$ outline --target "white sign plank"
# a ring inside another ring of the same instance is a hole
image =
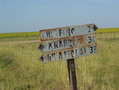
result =
[[[95,33],[97,28],[96,27],[94,24],[90,24],[88,25],[81,25],[73,26],[58,28],[50,29],[42,30],[40,31],[41,35],[41,40],[45,40],[49,39],[60,38],[68,37],[80,35],[83,35]]]
[[[66,38],[51,40],[41,42],[43,47],[42,50],[43,52],[47,52],[51,51],[64,49],[69,48],[74,48],[78,46],[82,46],[93,43],[93,44],[96,43],[96,39],[95,36],[96,38],[95,34],[92,34],[88,35],[81,35],[74,37],[70,38]]]
[[[97,49],[96,44],[93,44],[93,45],[81,47],[77,48],[79,47],[75,48],[69,49],[57,50],[59,51],[53,51],[49,53],[44,53],[42,57],[42,60],[45,64],[45,62],[49,62],[54,61],[68,59],[77,58],[77,57],[90,55],[95,54],[97,53]]]
[[[96,35],[95,35],[97,27],[95,27],[97,26],[93,24],[89,24],[87,25],[83,25],[73,26],[65,27],[50,29],[42,30],[40,31],[41,35],[41,43],[39,48],[40,48],[43,54],[41,57],[41,60],[44,62],[48,62],[60,60],[75,58],[82,56],[85,56],[95,54],[97,53],[96,40]]]

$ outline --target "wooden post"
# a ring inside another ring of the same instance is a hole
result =
[[[74,59],[68,59],[67,61],[68,71],[69,77],[69,81],[71,88],[71,90],[77,90],[77,81],[76,77],[75,64]]]

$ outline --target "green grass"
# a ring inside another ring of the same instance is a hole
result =
[[[0,38],[0,42],[5,42],[10,41],[8,42],[18,41],[22,41],[35,40],[39,40],[39,39],[38,35],[37,37],[35,36],[31,36],[33,37],[23,37],[11,38]]]
[[[33,36],[38,37],[39,36],[39,32],[25,32],[21,33],[0,33],[0,38],[15,38],[18,37],[16,38],[21,37],[35,37]]]
[[[23,38],[30,37],[39,37],[40,33],[38,32],[25,32],[21,33],[0,33],[0,38],[22,38],[25,37]],[[106,32],[119,32],[119,28],[99,28],[97,31],[97,33],[100,33],[103,32],[101,33]]]
[[[32,40],[38,40],[40,36],[40,32],[24,32],[22,33],[0,33],[0,42],[11,41],[19,41]],[[99,28],[97,31],[98,34],[102,33],[100,34],[103,35],[101,34],[106,32],[107,33],[116,33],[114,32],[118,33],[119,32],[119,28]]]
[[[97,31],[97,33],[101,33],[108,32],[119,32],[119,28],[99,28]]]
[[[32,43],[30,44],[18,44],[4,45],[0,45],[0,90],[70,90],[69,85],[68,78],[67,65],[65,60],[63,61],[58,61],[51,63],[43,64],[39,59],[39,58],[42,54],[41,53],[37,48],[39,44],[40,43]],[[119,33],[114,34],[106,33],[104,34],[97,34],[97,38],[98,54],[84,57],[77,58],[75,59],[77,75],[77,79],[78,89],[83,90],[119,90],[119,57],[118,59],[119,53]]]
[[[19,41],[32,40],[38,40],[40,36],[38,35],[40,35],[39,32],[25,32],[23,33],[0,33],[0,42],[11,41]]]

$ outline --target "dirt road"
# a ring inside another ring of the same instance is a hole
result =
[[[26,41],[10,41],[0,42],[0,45],[11,44],[19,44],[30,43],[34,43],[39,42],[40,44],[40,40],[28,40]]]

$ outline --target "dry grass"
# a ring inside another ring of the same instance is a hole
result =
[[[32,44],[22,44],[4,45],[0,45],[0,90],[70,90],[69,87],[68,77],[66,61],[59,61],[51,63],[45,64],[39,61],[39,57],[41,56],[41,52],[37,49],[39,43],[33,43],[35,44],[30,43]],[[98,41],[97,39],[98,49],[98,53],[99,54],[90,56],[82,57],[78,58],[75,60],[76,64],[77,75],[78,87],[80,90],[119,90],[119,57],[118,59],[119,53],[119,37],[118,39],[119,34],[116,34],[117,37],[114,37],[113,34],[104,34],[104,37],[100,35],[98,35]]]

